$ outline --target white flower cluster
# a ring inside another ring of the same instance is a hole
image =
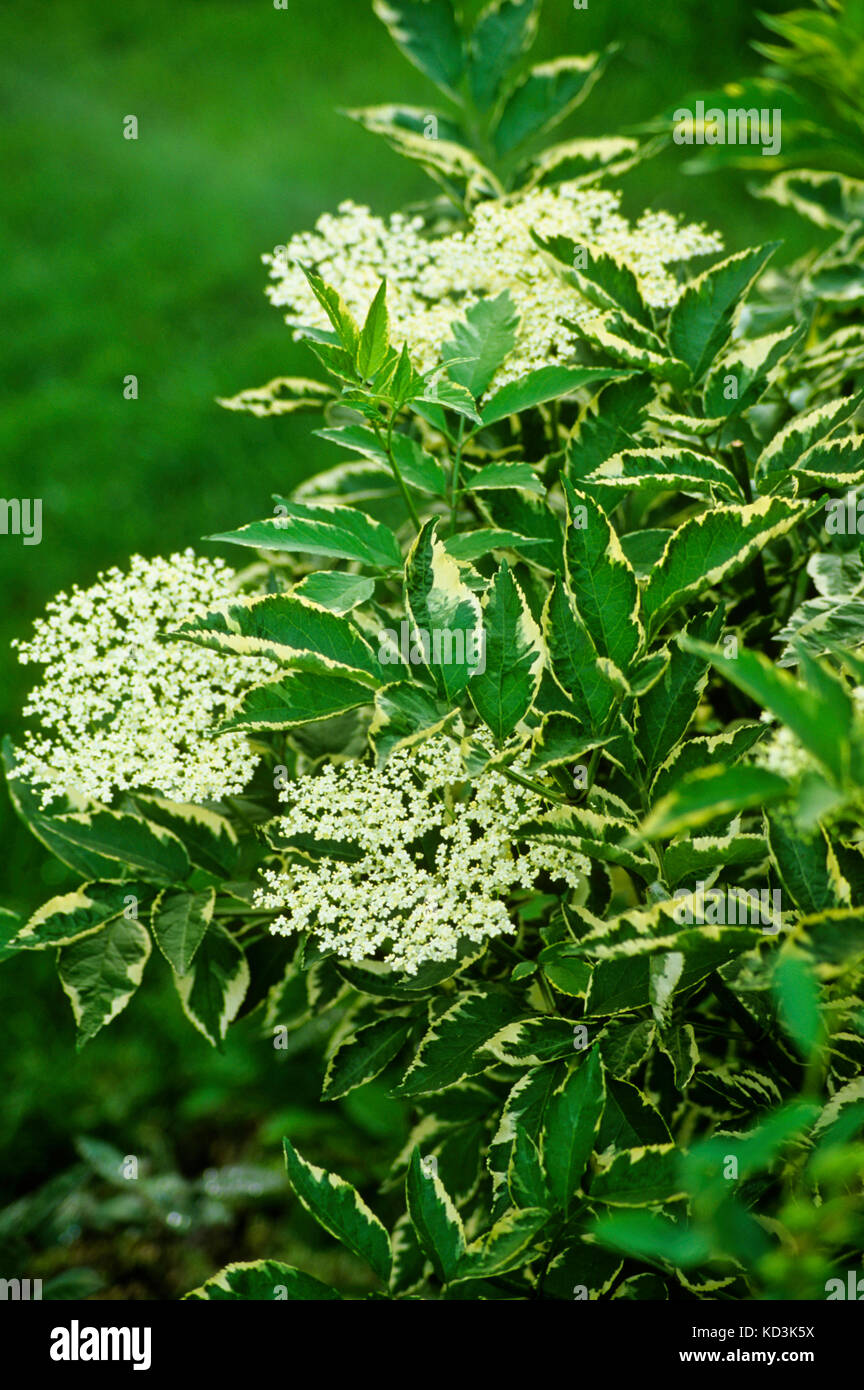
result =
[[[263,872],[268,886],[257,891],[256,904],[264,909],[286,910],[271,926],[272,933],[288,935],[310,929],[324,948],[356,961],[382,954],[387,964],[412,975],[423,962],[454,959],[461,937],[477,943],[515,930],[503,899],[515,888],[530,889],[543,871],[577,889],[591,867],[583,856],[558,846],[534,845],[520,849],[512,843],[516,826],[547,807],[540,797],[515,785],[493,769],[466,782],[458,745],[438,735],[414,749],[397,751],[380,771],[358,761],[326,766],[319,774],[302,777],[284,787],[281,796],[290,808],[278,823],[281,835],[347,842],[361,853],[352,863],[325,856],[313,865],[300,864]]]
[[[781,776],[792,779],[804,772],[814,770],[816,765],[812,757],[793,731],[785,725],[778,725],[769,736],[756,745],[753,755],[756,764]],[[864,686],[858,686],[851,691],[853,702],[859,715],[864,716]],[[765,723],[774,723],[772,716],[763,714],[762,718]]]
[[[286,320],[291,326],[330,327],[297,262],[314,269],[343,296],[349,308],[361,323],[382,278],[386,277],[393,338],[397,345],[404,341],[421,371],[436,366],[453,321],[479,300],[508,290],[521,318],[518,342],[494,381],[495,388],[538,367],[569,358],[578,336],[562,319],[579,320],[598,312],[551,268],[531,238],[531,230],[546,238],[564,234],[577,244],[615,254],[633,269],[647,303],[660,307],[674,304],[680,290],[669,265],[722,249],[720,238],[697,225],[681,225],[667,212],[646,212],[633,227],[618,211],[620,194],[566,183],[554,189],[533,190],[515,200],[490,200],[478,204],[470,229],[434,239],[425,236],[423,218],[395,215],[386,221],[348,200],[318,220],[314,231],[295,235],[285,247],[263,257],[273,281],[266,291],[274,305],[287,308]]]
[[[189,549],[168,559],[132,557],[128,575],[115,568],[100,575],[92,587],[59,594],[47,605],[45,617],[35,620],[33,640],[14,643],[21,663],[45,666],[43,683],[31,691],[22,713],[39,719],[40,732],[27,731],[23,748],[16,750],[20,773],[40,788],[43,808],[68,791],[110,804],[114,792],[142,787],[179,802],[199,802],[242,791],[259,762],[244,735],[213,736],[213,727],[240,692],[273,670],[268,660],[232,658],[182,642],[160,640],[160,635],[201,614],[230,592],[235,573],[220,560],[200,557]]]

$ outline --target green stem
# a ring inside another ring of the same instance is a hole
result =
[[[544,977],[541,969],[533,978],[537,982],[540,992],[549,1008],[551,1014],[558,1014],[558,1008],[551,990],[548,983]]]
[[[451,476],[450,499],[450,513],[449,534],[453,536],[455,529],[457,512],[461,491],[459,487],[465,424],[464,417],[460,416],[459,421],[456,444]]]
[[[739,445],[733,445],[730,451],[734,466],[734,470],[748,503],[754,502],[754,495],[747,458],[744,449]],[[757,551],[754,557],[754,587],[763,607],[763,613],[767,616],[771,614],[771,603],[764,563],[761,551]]]
[[[589,764],[587,781],[582,800],[586,801],[593,787],[603,746],[598,746],[593,750]],[[601,737],[605,739],[613,724],[623,701],[624,696],[619,696],[613,703],[606,722],[601,731]]]
[[[213,915],[229,917],[241,917],[245,919],[266,918],[274,918],[280,914],[277,910],[248,910],[241,905],[237,908],[215,906]]]
[[[420,531],[422,524],[413,501],[401,473],[392,450],[392,437],[395,418],[395,412],[389,419],[386,441],[383,436],[380,427],[373,421],[373,428],[379,443],[386,453],[389,464],[400,489],[403,500],[416,530]]]
[[[530,779],[525,777],[509,768],[499,767],[495,769],[509,780],[521,786],[546,799],[565,806],[569,804],[566,798],[555,793]]]

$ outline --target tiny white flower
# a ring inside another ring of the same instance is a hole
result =
[[[244,735],[214,736],[213,729],[244,689],[265,678],[273,668],[266,659],[237,659],[182,642],[161,640],[164,634],[202,613],[230,593],[236,574],[220,559],[201,558],[190,549],[169,559],[132,556],[128,575],[116,568],[100,574],[94,586],[57,595],[35,623],[32,640],[15,642],[20,662],[44,666],[43,682],[31,690],[22,713],[39,721],[39,731],[27,730],[16,756],[20,773],[40,788],[43,808],[68,791],[109,804],[118,790],[146,789],[180,802],[198,802],[238,793],[246,786],[259,760]]]
[[[543,799],[492,770],[467,781],[457,745],[438,735],[415,748],[396,752],[380,771],[357,761],[325,766],[319,774],[301,777],[280,792],[288,809],[278,822],[281,835],[342,842],[360,852],[352,861],[324,857],[313,865],[298,863],[280,870],[264,869],[265,886],[256,893],[256,905],[281,913],[270,930],[284,936],[311,929],[323,948],[355,961],[380,954],[389,965],[413,975],[424,962],[454,959],[462,938],[478,943],[516,930],[505,901],[515,888],[531,889],[542,872],[574,889],[581,887],[590,866],[584,857],[559,846],[516,843],[518,824],[546,809]]]
[[[362,321],[382,278],[387,277],[392,336],[396,344],[404,341],[421,371],[435,366],[454,321],[479,300],[508,290],[521,319],[516,346],[497,373],[492,391],[536,368],[570,358],[579,338],[571,323],[595,315],[597,310],[551,268],[531,237],[532,230],[544,237],[567,236],[577,245],[603,250],[618,256],[633,270],[647,303],[661,308],[673,305],[680,291],[670,265],[722,249],[721,238],[697,225],[682,225],[667,212],[646,212],[633,227],[619,212],[620,194],[566,182],[554,189],[536,189],[512,199],[484,201],[476,207],[470,229],[434,239],[426,236],[423,219],[396,215],[386,221],[348,200],[318,220],[313,231],[296,235],[278,251],[263,257],[273,282],[266,291],[273,304],[287,309],[286,321],[290,326],[330,327],[299,265],[311,266],[342,295],[357,320]]]

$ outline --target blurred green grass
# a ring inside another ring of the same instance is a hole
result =
[[[424,176],[339,114],[337,108],[395,100],[436,104],[435,90],[398,55],[365,0],[274,9],[270,1],[60,0],[48,9],[27,5],[7,12],[0,75],[5,214],[1,231],[6,329],[0,349],[0,493],[43,498],[43,543],[37,548],[0,536],[0,731],[13,731],[28,677],[8,649],[51,595],[136,552],[166,553],[268,511],[270,496],[336,458],[330,446],[312,438],[310,419],[265,421],[220,410],[213,399],[313,365],[264,298],[261,255],[347,196],[386,212],[428,192]],[[126,1145],[155,1129],[186,1134],[191,1121],[182,1097],[199,1096],[203,1115],[235,1119],[231,1096],[243,1090],[260,1110],[276,1103],[273,1075],[261,1073],[260,1041],[244,1026],[219,1059],[178,1020],[170,988],[138,1002],[79,1059],[72,1050],[72,1020],[48,961],[6,963],[0,988],[5,1037],[0,1066],[0,1148],[12,1190],[40,1182],[72,1157],[71,1136],[93,1130]],[[647,6],[634,0],[596,0],[577,12],[567,0],[546,0],[537,56],[586,51],[618,39],[622,50],[588,103],[562,130],[562,135],[614,133],[653,115],[678,96],[754,70],[758,61],[746,44],[759,33],[756,13],[742,0],[716,11],[696,3]],[[731,249],[777,234],[801,237],[799,226],[748,195],[741,174],[696,180],[681,177],[675,150],[627,176],[625,208],[665,207],[722,229]],[[64,873],[13,819],[4,790],[0,794],[0,900],[24,913],[61,887]],[[138,117],[139,140],[122,139],[123,117]],[[138,376],[139,399],[123,400],[123,377]],[[297,1090],[298,1105],[314,1105],[314,1087]]]

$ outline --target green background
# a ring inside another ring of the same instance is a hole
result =
[[[262,420],[221,410],[213,399],[288,373],[313,373],[314,365],[266,301],[260,256],[348,196],[385,213],[429,192],[424,175],[340,114],[338,108],[395,100],[438,105],[434,89],[399,55],[364,0],[292,1],[279,10],[268,0],[125,0],[60,3],[7,12],[2,53],[5,331],[0,352],[2,495],[43,498],[43,544],[0,536],[0,729],[13,732],[28,677],[8,649],[51,595],[136,552],[165,554],[269,511],[270,497],[336,457],[331,446],[312,438],[309,418]],[[319,1079],[298,1061],[278,1056],[252,1023],[239,1026],[221,1057],[190,1031],[155,960],[145,989],[119,1020],[76,1057],[71,1015],[48,960],[7,962],[0,983],[0,1170],[9,1198],[58,1180],[74,1161],[73,1136],[94,1133],[149,1158],[154,1171],[196,1174],[215,1163],[262,1162],[278,1170],[280,1126],[316,1135],[319,1159],[348,1174],[360,1151],[367,1173],[385,1136],[404,1124],[403,1113],[372,1088],[341,1114],[315,1104]],[[565,0],[546,0],[536,53],[542,59],[619,42],[622,48],[602,83],[562,129],[562,135],[622,133],[684,96],[756,70],[759,59],[747,46],[760,27],[750,5],[593,0],[581,11]],[[156,1214],[142,1222],[116,1211],[59,1223],[50,1187],[42,1212],[0,1214],[0,1239],[24,1240],[36,1273],[86,1265],[119,1297],[173,1296],[226,1260],[260,1254],[294,1258],[316,1235],[284,1202],[240,1201],[232,1223],[184,1241]],[[781,234],[794,252],[801,226],[747,193],[745,176],[731,172],[696,180],[682,176],[675,148],[625,177],[625,211],[664,207],[722,230],[730,250]],[[68,881],[13,818],[3,789],[0,793],[0,902],[28,912]],[[331,1278],[329,1247],[304,1266]],[[137,375],[139,399],[123,400],[123,377]],[[127,114],[139,118],[137,142],[121,136]]]

